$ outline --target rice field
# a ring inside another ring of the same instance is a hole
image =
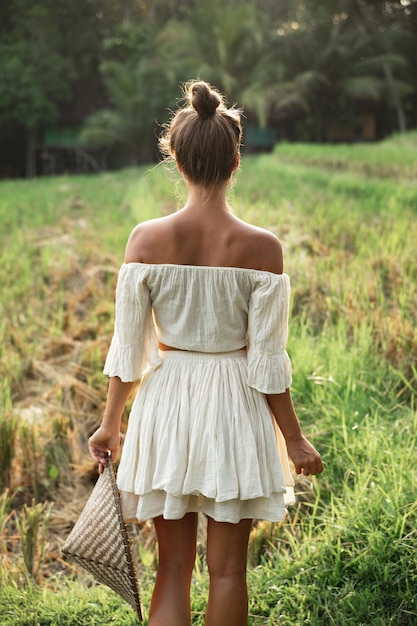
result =
[[[412,625],[417,623],[416,589],[417,581],[416,401],[417,385],[417,261],[415,245],[417,238],[417,135],[412,133],[374,145],[336,146],[279,145],[270,155],[245,156],[230,198],[237,215],[274,231],[283,242],[286,268],[293,284],[289,350],[293,365],[293,398],[306,434],[322,452],[326,468],[322,476],[297,483],[298,501],[283,524],[255,523],[250,542],[250,625],[311,626],[359,626]],[[101,370],[112,332],[114,288],[128,233],[137,222],[169,213],[181,205],[182,189],[162,167],[133,169],[90,176],[0,182],[0,623],[6,625],[135,624],[134,614],[123,601],[62,558],[60,549],[98,475],[87,451],[87,439],[100,420],[108,384]],[[155,540],[150,523],[130,529],[137,558],[145,608],[149,602],[155,568]],[[193,624],[201,625],[208,590],[204,559],[203,522],[193,584]]]

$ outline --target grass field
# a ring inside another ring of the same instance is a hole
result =
[[[271,155],[245,156],[230,200],[237,215],[275,232],[284,243],[286,269],[292,280],[292,308],[289,349],[293,364],[293,396],[305,433],[322,452],[326,468],[321,477],[297,483],[298,501],[283,524],[256,523],[251,535],[249,577],[251,626],[362,626],[412,625],[417,623],[417,492],[416,488],[417,298],[417,135],[413,133],[375,145],[341,146],[279,145]],[[114,287],[128,234],[136,222],[172,212],[182,203],[178,188],[160,166],[85,177],[66,177],[0,182],[0,577],[0,625],[17,626],[135,624],[133,612],[112,591],[94,585],[89,577],[61,559],[60,548],[96,479],[96,470],[87,453],[87,439],[100,420],[108,384],[101,370],[112,332]],[[144,606],[149,604],[155,567],[155,539],[150,524],[130,529],[138,559]],[[193,624],[201,626],[207,593],[203,532],[193,583]]]

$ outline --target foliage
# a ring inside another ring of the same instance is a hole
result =
[[[36,504],[33,500],[30,507],[25,505],[19,518],[16,523],[17,529],[20,536],[25,571],[36,581],[43,557],[45,548],[48,525],[51,513],[52,503],[40,503]]]
[[[230,199],[238,216],[273,230],[282,240],[293,292],[289,347],[294,369],[293,398],[305,431],[325,456],[325,472],[319,478],[297,482],[298,505],[291,509],[284,524],[256,523],[251,534],[250,626],[306,624],[313,626],[387,626],[392,623],[410,626],[416,622],[416,510],[413,466],[416,443],[417,339],[415,331],[416,283],[416,135],[401,135],[376,145],[334,146],[279,145],[271,155],[243,157],[239,179]],[[0,501],[0,602],[4,624],[134,624],[134,615],[126,604],[106,588],[94,586],[86,574],[62,561],[58,549],[78,515],[97,475],[87,453],[87,437],[99,419],[107,389],[101,370],[112,329],[115,278],[127,236],[137,221],[173,212],[177,203],[162,168],[143,168],[88,177],[58,178],[0,183],[0,216],[4,224],[0,263],[2,290],[0,305],[2,309],[0,371],[11,383],[3,392],[6,411],[19,419],[7,489]],[[35,563],[39,586],[25,576],[22,539],[16,527],[31,507],[36,474],[39,501],[54,501],[43,558]],[[130,531],[135,546],[140,544],[138,560],[144,605],[149,606],[155,563],[155,537],[149,524]],[[208,588],[202,538],[193,579],[193,624],[201,626]],[[35,456],[23,455],[25,429],[34,438]]]
[[[102,70],[107,91],[112,108],[99,111],[91,116],[86,122],[80,138],[81,144],[88,147],[110,148],[122,145],[126,147],[131,156],[131,164],[134,165],[141,161],[149,162],[153,155],[154,136],[152,131],[156,120],[166,121],[167,115],[165,108],[168,82],[164,66],[159,63],[150,63],[144,58],[134,67],[114,61],[102,64]]]
[[[262,56],[265,50],[256,14],[250,4],[226,6],[218,0],[208,5],[200,3],[192,8],[184,7],[177,18],[168,20],[161,30],[156,29],[154,24],[147,22],[139,26],[125,25],[119,29],[120,48],[116,53],[120,60],[108,62],[102,65],[104,80],[112,109],[99,111],[86,122],[81,140],[84,145],[91,147],[113,147],[119,145],[126,145],[132,155],[132,164],[138,161],[137,155],[145,151],[145,161],[151,155],[148,145],[154,145],[154,130],[156,123],[160,124],[166,121],[169,107],[174,105],[175,97],[179,95],[177,85],[189,77],[198,76],[215,84],[233,100],[244,94],[246,102],[251,102],[255,110],[262,116],[262,106],[259,102]],[[251,55],[253,73],[248,71],[248,59]],[[109,39],[107,46],[114,51],[114,39]]]
[[[377,103],[393,101],[394,95],[399,102],[414,91],[410,63],[398,44],[400,36],[406,38],[408,34],[396,31],[384,33],[383,41],[378,33],[371,33],[364,29],[351,11],[344,13],[335,13],[332,20],[327,12],[313,22],[312,26],[308,27],[304,18],[295,30],[280,29],[282,40],[278,46],[280,61],[284,60],[286,72],[282,80],[270,86],[269,100],[272,115],[282,119],[308,114],[314,122],[315,134],[312,138],[322,142],[328,139],[329,131],[335,125],[354,128],[360,126],[360,119],[357,114],[361,110],[375,110]],[[391,42],[392,51],[388,49],[387,41]],[[391,79],[387,81],[387,71]]]
[[[137,626],[138,621],[133,612],[127,605],[114,594],[108,593],[105,588],[95,588],[86,593],[84,588],[81,584],[73,583],[69,585],[64,581],[57,579],[50,589],[41,589],[30,583],[24,590],[9,586],[0,588],[0,605],[2,609],[2,625],[7,626],[32,626],[37,623],[46,626],[97,626],[103,624],[110,624],[128,626]]]
[[[26,132],[28,174],[35,172],[35,150],[44,128],[52,125],[77,126],[88,120],[83,136],[84,145],[109,151],[116,147],[129,154],[131,164],[155,158],[153,139],[157,125],[165,121],[179,94],[178,83],[200,76],[226,92],[231,102],[241,104],[249,121],[278,128],[287,123],[286,135],[301,139],[325,141],[330,139],[334,128],[359,129],[361,110],[371,111],[379,119],[378,133],[384,135],[396,128],[401,131],[416,125],[417,113],[415,102],[417,86],[413,63],[417,50],[417,1],[366,2],[361,0],[274,2],[270,0],[213,0],[210,4],[189,0],[183,2],[168,0],[74,0],[67,2],[48,0],[5,0],[0,7],[0,135],[7,138]],[[10,173],[9,157],[4,150],[2,168]]]
[[[0,471],[0,492],[3,492],[10,483],[12,464],[15,452],[16,435],[18,427],[17,419],[12,413],[12,403],[10,395],[10,387],[8,378],[4,378],[0,387],[0,448],[1,452]]]
[[[0,125],[20,124],[29,129],[34,129],[41,124],[52,123],[58,119],[58,103],[68,98],[70,93],[69,84],[71,66],[68,60],[59,49],[59,34],[49,2],[42,5],[28,5],[24,8],[21,3],[18,3],[20,11],[16,10],[15,22],[11,30],[3,34],[0,46]]]
[[[259,18],[252,5],[247,3],[226,5],[220,0],[215,0],[209,5],[200,3],[186,13],[186,19],[169,21],[158,37],[160,49],[167,61],[171,63],[177,80],[184,76],[189,77],[197,76],[214,84],[233,99],[237,98],[243,86],[251,83],[252,70],[256,64],[260,52],[264,50],[261,34]],[[247,63],[251,54],[252,64]],[[175,55],[169,54],[172,50],[176,51]]]

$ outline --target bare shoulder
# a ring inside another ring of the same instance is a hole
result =
[[[125,253],[125,262],[146,262],[150,250],[155,251],[159,246],[163,247],[165,234],[169,225],[166,221],[170,222],[170,216],[157,218],[140,223],[132,230],[127,243]]]
[[[254,268],[279,274],[283,273],[283,250],[279,238],[269,230],[241,221],[242,229],[246,235],[244,238],[250,258],[248,260]]]

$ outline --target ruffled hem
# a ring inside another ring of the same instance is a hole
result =
[[[149,351],[142,349],[135,345],[129,345],[125,346],[120,344],[116,336],[114,334],[107,356],[103,372],[110,377],[118,377],[124,382],[132,382],[138,380],[150,371],[154,370],[160,366],[162,361],[157,350],[155,350],[155,354],[149,354]]]
[[[253,352],[253,350],[248,350],[248,385],[260,392],[266,394],[276,394],[283,393],[291,386],[292,380],[292,371],[290,358],[285,350],[276,355],[265,355]]]
[[[163,491],[155,491],[142,496],[123,491],[120,493],[123,517],[126,523],[132,523],[162,516],[166,519],[176,520],[182,518],[186,513],[193,512],[201,513],[219,522],[237,523],[243,519],[261,519],[274,522],[282,521],[286,513],[286,497],[282,494],[273,494],[268,498],[257,498],[249,500],[242,500],[236,499],[223,502],[218,502],[200,495],[176,496],[168,494]]]

